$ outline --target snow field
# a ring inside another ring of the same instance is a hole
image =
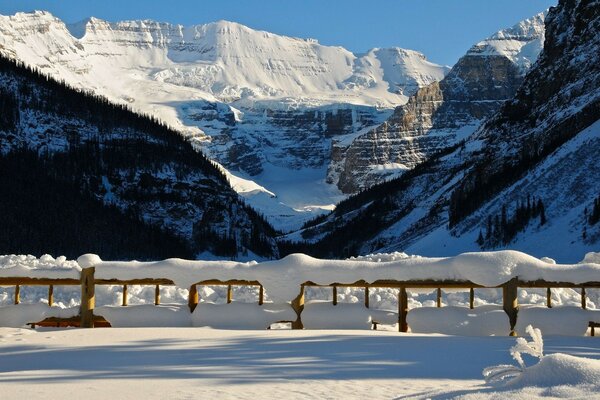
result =
[[[508,337],[461,337],[415,334],[409,335],[380,331],[245,331],[186,328],[40,329],[35,331],[28,329],[0,328],[0,383],[3,400],[18,400],[52,394],[53,398],[65,398],[73,393],[89,400],[112,398],[124,399],[205,398],[234,399],[390,399],[394,398],[431,399],[447,399],[462,396],[473,399],[528,399],[549,396],[556,398],[597,398],[598,380],[592,385],[570,385],[574,382],[586,382],[595,377],[600,357],[598,338],[578,337],[544,337],[546,357],[540,365],[554,368],[558,362],[565,367],[555,373],[529,367],[522,383],[511,387],[488,386],[482,378],[482,370],[490,365],[514,364],[508,350],[516,340]],[[571,369],[567,364],[575,355],[579,366],[583,357],[587,367]],[[553,357],[558,351],[570,357]]]

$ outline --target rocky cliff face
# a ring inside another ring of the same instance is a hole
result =
[[[335,213],[290,238],[316,241],[310,249],[316,253],[343,256],[354,253],[400,250],[434,256],[441,256],[484,249],[512,248],[540,256],[549,256],[565,262],[577,262],[585,252],[595,250],[600,240],[600,225],[589,215],[599,194],[597,181],[600,177],[597,156],[600,152],[600,9],[598,0],[562,0],[547,16],[544,49],[514,96],[462,143],[431,158],[397,179],[375,187],[340,204]]]
[[[458,62],[443,80],[420,89],[411,97],[406,105],[399,106],[388,120],[378,127],[359,136],[349,144],[334,141],[334,152],[338,159],[329,172],[329,181],[337,181],[338,186],[344,193],[352,193],[386,179],[396,176],[418,164],[437,152],[466,138],[487,118],[497,111],[502,104],[514,95],[528,69],[537,57],[544,37],[543,20],[545,14],[540,14],[509,29],[497,33],[490,38],[475,45]]]

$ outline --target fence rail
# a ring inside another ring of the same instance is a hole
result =
[[[564,288],[581,289],[581,307],[586,310],[587,304],[586,288],[600,288],[600,282],[596,281],[583,283],[561,282],[552,282],[543,280],[523,281],[516,277],[500,285],[494,286],[484,286],[468,281],[440,280],[422,280],[408,281],[378,280],[370,283],[363,280],[350,283],[337,282],[325,285],[307,281],[300,286],[298,294],[289,302],[298,317],[292,323],[292,329],[303,329],[302,314],[305,304],[305,287],[331,287],[333,292],[333,306],[337,305],[337,289],[341,287],[362,288],[365,293],[365,307],[369,308],[369,289],[374,288],[398,288],[398,328],[400,332],[408,332],[409,328],[407,323],[408,305],[407,289],[436,289],[436,307],[442,307],[442,289],[469,289],[469,308],[474,309],[474,295],[476,289],[502,289],[503,307],[510,321],[510,336],[516,336],[515,328],[518,316],[519,305],[518,300],[518,288],[546,288],[547,308],[552,308],[552,288]],[[94,327],[95,289],[96,285],[123,285],[122,305],[127,307],[127,293],[129,285],[146,285],[155,286],[155,304],[160,305],[160,286],[171,286],[176,284],[169,278],[155,279],[94,279],[95,267],[82,268],[80,279],[60,279],[17,277],[0,277],[0,286],[15,286],[14,303],[20,304],[20,286],[48,286],[48,304],[53,305],[54,286],[70,286],[81,285],[81,300],[79,326],[86,328]],[[194,312],[200,300],[197,285],[227,285],[227,304],[232,302],[232,286],[259,286],[258,305],[264,304],[264,287],[259,281],[245,280],[223,280],[208,279],[192,284],[189,289],[188,302],[190,312]]]

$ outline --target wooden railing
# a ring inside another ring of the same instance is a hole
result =
[[[439,280],[406,281],[380,280],[372,282],[360,281],[352,283],[335,283],[323,285],[308,281],[301,285],[299,293],[290,303],[296,314],[296,320],[292,322],[292,329],[303,329],[302,314],[305,303],[305,287],[331,287],[333,292],[333,306],[337,305],[337,291],[339,287],[363,288],[365,295],[364,305],[369,309],[369,289],[374,288],[398,288],[398,328],[400,332],[408,332],[407,316],[408,312],[408,301],[407,290],[412,289],[436,289],[436,307],[442,307],[442,289],[469,289],[469,308],[474,309],[474,294],[476,289],[502,288],[503,308],[510,320],[510,335],[514,336],[519,307],[518,298],[518,288],[545,288],[547,297],[546,306],[552,308],[552,288],[569,288],[581,290],[581,308],[587,309],[586,288],[600,288],[600,282],[573,283],[569,282],[550,282],[542,280],[530,281],[521,281],[516,277],[501,285],[495,286],[483,286],[467,281]],[[80,279],[42,279],[22,277],[0,278],[0,286],[15,286],[14,304],[20,304],[20,286],[48,286],[48,304],[53,305],[54,286],[63,285],[81,285],[80,327],[94,327],[95,289],[96,285],[123,285],[122,305],[127,307],[128,285],[150,285],[155,287],[155,304],[160,305],[160,286],[175,285],[171,279],[133,279],[129,280],[111,279],[95,279],[94,275],[95,271],[94,267],[82,269]],[[204,280],[194,284],[189,288],[188,305],[191,313],[199,303],[198,285],[227,285],[227,304],[232,302],[232,286],[259,286],[258,305],[264,304],[264,289],[260,282],[244,280]]]

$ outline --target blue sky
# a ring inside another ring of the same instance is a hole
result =
[[[556,4],[557,0],[316,0],[169,0],[0,0],[0,14],[12,14],[18,11],[47,10],[67,22],[75,22],[91,16],[113,21],[128,19],[150,19],[186,25],[206,23],[222,19],[238,22],[253,28],[291,36],[318,39],[321,44],[342,46],[354,52],[363,52],[374,47],[390,47],[395,46],[422,51],[431,61],[451,65],[473,44],[498,30],[511,25]]]

